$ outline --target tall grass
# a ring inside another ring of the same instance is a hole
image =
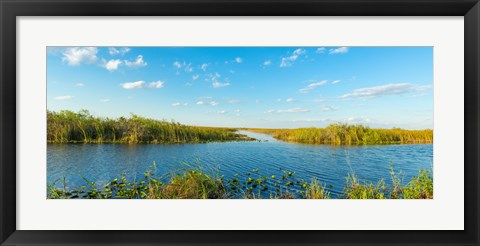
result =
[[[200,143],[216,141],[251,140],[250,138],[235,133],[236,129],[226,128],[200,127],[188,126],[172,121],[158,120],[146,118],[133,114],[128,118],[122,117],[115,119],[96,117],[92,116],[87,110],[81,110],[77,112],[65,110],[59,112],[47,111],[47,141],[50,143],[127,143],[131,144],[144,143],[158,144],[161,143]]]
[[[95,183],[84,178],[86,185],[77,190],[68,190],[65,178],[49,184],[47,195],[49,199],[154,199],[261,199],[265,198],[276,199],[330,199],[331,195],[326,184],[322,184],[318,179],[314,178],[309,182],[295,177],[295,171],[283,171],[283,174],[278,176],[274,175],[268,176],[260,174],[258,168],[241,175],[235,174],[233,178],[227,180],[222,176],[212,175],[199,169],[186,169],[181,172],[172,174],[166,179],[162,176],[156,176],[156,168],[147,171],[141,180],[128,181],[124,174],[100,187]],[[361,180],[352,172],[346,178],[346,184],[339,199],[433,199],[433,181],[429,171],[420,170],[418,176],[412,178],[405,186],[399,181],[394,181],[392,186],[387,186],[383,179],[376,183]],[[399,178],[392,170],[392,179]],[[60,186],[56,183],[61,180]]]
[[[316,144],[347,145],[361,145],[384,144],[408,144],[433,143],[433,130],[406,130],[398,128],[386,129],[374,129],[361,125],[351,125],[338,123],[336,124],[331,124],[325,128],[312,128],[284,129],[247,129],[250,131],[269,134],[275,138],[281,140],[301,143]]]

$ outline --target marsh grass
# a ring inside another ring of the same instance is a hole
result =
[[[93,116],[86,110],[81,110],[77,112],[63,110],[59,112],[47,111],[47,139],[48,143],[126,143],[131,144],[146,143],[151,144],[174,143],[198,143],[247,140],[255,140],[246,136],[235,133],[236,129],[231,128],[201,127],[183,125],[174,121],[158,120],[146,118],[133,114],[129,118],[121,117],[116,119],[97,117]]]
[[[386,129],[382,129],[380,128],[374,129],[361,125],[351,125],[339,123],[331,124],[325,128],[314,128],[282,129],[262,129],[254,128],[245,130],[261,133],[269,134],[273,137],[280,140],[291,142],[314,144],[347,145],[363,145],[386,144],[424,144],[433,142],[433,131],[428,129],[424,130],[407,130],[398,128]]]
[[[94,182],[84,179],[86,185],[77,190],[68,190],[65,178],[60,179],[48,185],[47,198],[52,199],[179,199],[262,199],[266,198],[275,199],[331,199],[331,194],[326,185],[314,177],[309,182],[295,177],[295,172],[285,170],[279,175],[266,176],[261,174],[258,168],[242,175],[236,174],[231,179],[227,179],[214,173],[190,166],[186,169],[177,170],[164,176],[157,176],[156,163],[150,168],[145,172],[143,178],[139,180],[128,181],[124,173],[101,187]],[[404,186],[394,171],[392,166],[391,170],[392,186],[387,186],[383,179],[375,183],[360,180],[352,171],[346,178],[346,184],[342,193],[338,198],[343,199],[433,199],[433,181],[429,171],[420,169],[418,176],[414,177]]]

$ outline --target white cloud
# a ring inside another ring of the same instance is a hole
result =
[[[119,55],[117,54],[123,55],[130,51],[130,48],[126,47],[122,48],[118,48],[120,49],[113,47],[112,47],[107,50],[109,50],[109,54],[112,55]]]
[[[299,49],[301,48],[294,50],[291,56],[285,57],[282,58],[281,61],[280,67],[287,67],[292,65],[301,55],[305,54],[306,51],[303,49]]]
[[[215,106],[219,105],[219,103],[214,101],[212,101],[209,103],[211,106]]]
[[[347,53],[349,49],[348,47],[338,47],[340,48],[335,48],[329,49],[329,54],[338,54]]]
[[[318,109],[321,111],[336,111],[337,109],[337,108],[330,106],[322,106]]]
[[[84,83],[78,83],[74,85],[77,87],[84,87],[85,86]]]
[[[308,86],[299,90],[301,93],[305,93],[309,92],[309,91],[314,89],[319,86],[324,85],[327,83],[327,80],[323,80],[321,81],[309,84]]]
[[[145,81],[138,81],[134,82],[130,82],[122,83],[121,86],[125,89],[132,89],[143,88],[143,87],[145,83]]]
[[[164,86],[164,82],[159,80],[159,81],[152,82],[148,84],[148,87],[151,88],[162,88]]]
[[[160,81],[156,81],[148,83],[148,84],[144,81],[127,82],[125,83],[119,84],[125,89],[130,89],[149,88],[161,88],[164,86],[164,82],[159,80]]]
[[[136,59],[133,61],[124,60],[124,62],[127,67],[136,68],[143,67],[147,66],[147,62],[144,61],[142,55],[138,55]]]
[[[321,48],[317,48],[316,53],[321,54],[325,52],[325,48],[323,47],[319,47]]]
[[[238,104],[240,101],[236,99],[232,99],[227,102],[230,104]]]
[[[230,83],[221,83],[217,81],[216,81],[212,83],[212,86],[215,88],[225,87],[230,85]]]
[[[289,98],[287,99],[286,100],[287,103],[289,103],[297,101],[293,98]]]
[[[271,63],[271,60],[265,60],[263,63],[264,66],[268,66],[271,65],[272,61]]]
[[[236,57],[235,60],[235,62],[240,63],[244,62],[243,61],[241,57]]]
[[[62,60],[67,62],[68,65],[73,66],[77,66],[81,64],[82,63],[93,63],[97,61],[97,57],[98,49],[95,47],[74,47],[70,48],[67,48],[63,53],[63,55]]]
[[[278,113],[296,113],[307,112],[311,111],[309,109],[299,108],[290,108],[292,109],[277,110]]]
[[[265,112],[269,113],[299,113],[308,112],[311,110],[307,109],[298,107],[298,108],[283,109],[277,110],[269,110]]]
[[[204,101],[199,101],[195,103],[198,105],[203,105],[204,103]]]
[[[187,64],[184,63],[185,69],[184,67],[185,72],[189,73],[192,72],[193,72],[193,66],[192,68],[191,63]]]
[[[189,82],[185,83],[185,86],[192,86],[193,84]]]
[[[192,78],[192,80],[197,80],[199,77],[199,75],[193,75]]]
[[[57,100],[68,100],[74,98],[74,96],[67,95],[65,96],[58,96],[53,99]]]
[[[234,110],[235,113],[240,113],[242,111],[239,109]]]
[[[108,102],[111,100],[109,99],[100,99],[100,102]]]
[[[223,110],[216,112],[219,114],[225,114],[229,111]]]
[[[183,66],[182,65],[180,62],[176,61],[173,63],[173,66],[177,68],[178,69],[179,69]]]
[[[340,80],[335,80],[331,82],[333,83],[331,84],[336,84],[342,81]]]
[[[181,106],[188,106],[188,103],[184,103],[176,102],[171,104],[173,105],[172,106],[176,107]]]
[[[111,72],[112,71],[113,71],[117,70],[119,66],[122,62],[123,61],[116,59],[118,60],[111,59],[113,60],[108,61],[104,66],[107,70]]]
[[[206,64],[202,64],[201,67],[201,68],[203,71],[207,71],[206,70],[208,66],[208,64],[204,63]]]
[[[417,91],[422,91],[431,89],[431,86],[418,86],[407,83],[399,83],[395,84],[387,84],[385,85],[366,88],[355,89],[353,92],[342,95],[341,98],[360,98],[364,99],[381,97],[388,95],[395,95],[404,94]]]
[[[349,117],[346,121],[350,123],[371,123],[371,119],[370,119],[367,117]]]

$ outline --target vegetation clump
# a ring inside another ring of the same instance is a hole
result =
[[[47,195],[48,199],[266,199],[328,199],[333,198],[326,184],[322,184],[318,179],[314,178],[308,182],[295,177],[295,172],[284,170],[282,175],[276,176],[268,176],[260,174],[258,168],[246,173],[243,177],[236,173],[232,179],[226,179],[222,176],[208,174],[200,169],[187,169],[180,173],[172,174],[169,179],[156,175],[156,167],[154,171],[150,170],[145,173],[141,181],[128,182],[124,174],[100,187],[94,182],[84,179],[87,184],[76,190],[68,190],[65,178],[49,184]],[[433,199],[433,182],[430,172],[426,170],[420,170],[418,175],[404,186],[402,184],[395,173],[392,174],[393,186],[387,186],[383,179],[376,183],[361,181],[353,172],[346,177],[346,184],[338,199]],[[58,185],[58,181],[62,182]]]
[[[339,123],[329,125],[325,128],[317,128],[279,129],[260,129],[256,128],[247,130],[255,132],[269,134],[275,138],[283,141],[303,143],[314,144],[351,145],[397,144],[425,144],[433,142],[433,131],[428,129],[424,130],[407,130],[398,128],[386,129],[374,129],[361,125],[351,125]]]
[[[115,119],[96,117],[92,115],[86,110],[81,110],[77,112],[64,110],[57,112],[47,111],[47,139],[48,143],[125,143],[132,144],[145,143],[152,144],[175,143],[197,143],[245,140],[255,140],[244,135],[237,134],[236,129],[230,128],[199,127],[183,125],[173,121],[158,120],[146,118],[133,114],[128,118],[122,117]]]

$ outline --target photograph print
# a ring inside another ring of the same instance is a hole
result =
[[[433,199],[433,47],[321,47],[88,47],[51,47],[46,48],[47,64],[47,182],[46,199]]]

